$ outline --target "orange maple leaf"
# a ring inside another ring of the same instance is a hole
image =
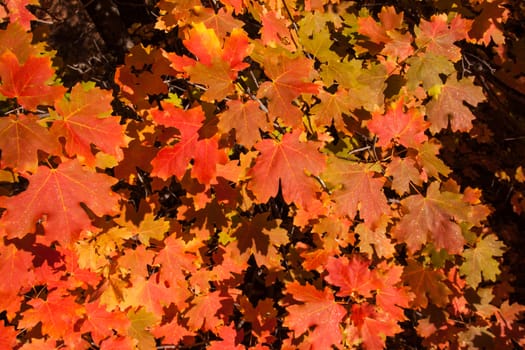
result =
[[[279,117],[286,124],[292,127],[296,127],[300,125],[302,120],[302,111],[292,104],[292,101],[304,93],[313,94],[317,93],[319,89],[318,85],[311,82],[316,74],[313,68],[313,61],[304,57],[297,57],[291,58],[282,53],[278,55],[269,55],[265,57],[263,62],[265,74],[273,81],[266,81],[261,85],[257,94],[258,98],[266,98],[269,100],[268,105],[269,112],[272,118]]]
[[[18,58],[15,54],[8,50],[3,53],[0,57],[0,78],[2,82],[0,86],[0,93],[6,97],[11,98],[16,98],[18,103],[27,110],[35,110],[38,105],[52,105],[55,100],[63,96],[66,90],[63,86],[57,85],[48,85],[52,80],[54,73],[51,63],[51,59],[48,56],[40,57],[31,56],[21,65]]]
[[[82,230],[91,228],[91,221],[86,211],[82,208],[81,203],[85,204],[95,215],[115,214],[118,210],[118,204],[119,196],[111,190],[111,186],[115,184],[117,180],[104,174],[95,173],[83,167],[75,160],[69,160],[59,165],[55,170],[41,165],[35,174],[29,177],[29,186],[27,190],[13,197],[0,197],[0,207],[7,208],[0,220],[0,230],[4,232],[8,238],[20,238],[31,232],[35,232],[35,224],[40,221],[45,229],[45,236],[39,236],[43,243],[50,244],[57,241],[62,245],[68,245],[74,242]]]
[[[429,122],[425,122],[422,115],[415,109],[410,109],[404,113],[404,100],[402,97],[389,108],[386,114],[373,113],[372,119],[367,124],[368,129],[378,136],[378,140],[377,145],[382,147],[389,146],[391,142],[398,143],[406,147],[415,147],[428,139],[424,133],[430,124]]]
[[[0,148],[2,155],[0,164],[2,168],[10,167],[19,172],[35,172],[38,165],[38,158],[37,151],[41,150],[50,154],[56,155],[61,154],[61,147],[56,137],[49,133],[47,128],[38,123],[38,117],[30,114],[28,115],[21,114],[17,115],[12,114],[8,116],[0,119]]]
[[[67,154],[71,156],[77,155],[78,159],[86,165],[93,166],[96,159],[91,150],[92,144],[105,153],[112,155],[118,161],[122,160],[123,154],[121,147],[125,147],[127,144],[124,132],[125,126],[120,124],[120,117],[110,115],[112,111],[111,102],[113,98],[111,92],[93,86],[94,84],[85,83],[74,85],[69,96],[55,103],[56,119],[53,123],[51,130],[56,136],[65,138],[65,149]]]

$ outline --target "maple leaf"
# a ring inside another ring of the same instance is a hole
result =
[[[161,265],[160,273],[162,280],[172,283],[185,280],[187,274],[196,272],[196,268],[195,264],[197,263],[195,254],[191,253],[183,241],[174,235],[171,235],[163,241],[164,246],[155,257],[155,263]]]
[[[225,298],[220,295],[221,291],[216,291],[196,296],[192,301],[192,305],[187,311],[185,316],[188,318],[188,325],[192,330],[196,331],[202,328],[205,330],[215,331],[224,322],[217,316],[218,312],[222,307],[222,302]]]
[[[33,268],[33,255],[26,251],[18,249],[15,245],[11,244],[5,245],[2,241],[0,244],[0,272],[3,277],[0,281],[0,294],[7,299],[6,295],[8,294],[17,295],[20,290],[24,290],[32,285],[35,279]]]
[[[403,12],[398,14],[392,5],[387,7],[382,7],[381,11],[379,15],[380,23],[378,23],[370,16],[358,18],[358,33],[367,36],[375,44],[382,44],[384,45],[381,51],[382,55],[396,57],[400,60],[404,60],[413,54],[414,50],[411,44],[413,39],[409,32],[403,33],[401,32],[403,25]]]
[[[223,150],[218,148],[218,136],[215,135],[210,138],[201,139],[199,135],[199,131],[203,126],[203,122],[205,118],[203,110],[200,106],[187,110],[175,107],[172,103],[164,103],[162,111],[158,109],[154,109],[150,111],[155,122],[165,126],[178,128],[180,135],[180,141],[173,146],[167,146],[161,149],[151,163],[153,167],[152,175],[165,179],[172,175],[174,175],[181,180],[193,158],[193,164],[191,173],[201,184],[209,184],[215,177],[217,164],[224,164],[227,160],[226,155]]]
[[[277,11],[271,10],[261,15],[261,28],[260,30],[262,43],[271,47],[283,47],[290,51],[295,51],[296,47],[294,44],[294,34],[288,27],[290,23],[287,19],[282,17]]]
[[[234,235],[237,237],[238,247],[241,252],[247,251],[253,254],[258,266],[265,266],[270,269],[281,269],[281,257],[278,251],[279,247],[288,243],[288,237],[285,231],[281,229],[276,225],[268,225],[268,214],[258,214],[248,220],[242,219],[240,223],[235,229]]]
[[[81,333],[90,332],[91,336],[96,344],[100,344],[102,340],[113,335],[115,330],[118,334],[125,335],[131,324],[126,315],[118,310],[108,311],[96,301],[86,304],[85,305],[85,319],[80,329]]]
[[[207,348],[211,350],[220,350],[225,349],[238,350],[242,350],[246,348],[241,344],[237,344],[243,339],[237,339],[243,335],[242,329],[238,333],[233,324],[232,324],[228,326],[221,326],[217,332],[218,336],[223,339],[220,341],[211,341],[210,343],[211,345]]]
[[[28,178],[29,184],[27,190],[13,197],[0,197],[0,207],[7,208],[0,220],[0,227],[9,238],[20,238],[35,230],[35,224],[41,221],[46,233],[41,237],[42,241],[50,244],[56,240],[62,245],[68,245],[74,243],[81,231],[91,227],[91,222],[81,203],[85,204],[92,212],[99,216],[117,213],[119,196],[111,191],[111,187],[117,180],[104,174],[95,173],[83,167],[75,160],[70,160],[60,164],[55,170],[43,166],[39,167],[36,173]]]
[[[38,105],[52,105],[55,100],[63,96],[65,92],[65,87],[58,85],[49,85],[53,81],[54,71],[51,65],[51,59],[46,56],[40,57],[30,56],[22,65],[15,54],[10,51],[5,51],[0,57],[0,80],[1,78],[0,93],[4,96],[10,98],[16,98],[18,103],[26,110],[35,110]]]
[[[376,291],[376,303],[379,309],[389,314],[395,321],[403,321],[407,318],[404,313],[404,309],[409,308],[410,303],[413,299],[413,294],[409,292],[407,288],[402,285],[402,278],[401,278],[404,268],[401,266],[393,264],[388,264],[384,261],[379,264],[375,270],[379,285]]]
[[[426,308],[430,299],[434,305],[443,307],[448,304],[451,291],[443,281],[447,279],[441,270],[434,270],[427,268],[415,260],[409,260],[407,265],[404,269],[402,278],[410,287],[415,296],[415,297],[411,304],[412,307],[417,309]]]
[[[464,78],[459,81],[454,77],[449,77],[444,85],[440,87],[440,91],[426,106],[429,121],[431,122],[430,131],[434,134],[448,127],[450,117],[450,126],[453,131],[469,132],[472,127],[472,121],[475,117],[467,106],[463,105],[466,101],[470,106],[475,106],[486,100],[482,88],[473,84],[473,78]]]
[[[252,48],[250,45],[248,37],[242,29],[238,28],[233,29],[229,37],[227,37],[223,48],[215,30],[206,27],[203,22],[193,23],[192,29],[188,31],[187,38],[183,41],[188,50],[197,57],[198,62],[191,60],[184,60],[180,57],[176,55],[171,55],[167,56],[175,63],[174,69],[182,70],[188,73],[193,82],[204,85],[208,87],[201,98],[207,101],[221,100],[234,91],[233,81],[237,78],[237,72],[249,66],[242,60],[248,55]]]
[[[413,195],[406,198],[401,201],[403,207],[408,213],[403,216],[393,232],[395,237],[400,241],[405,243],[412,254],[428,241],[432,242],[437,249],[445,248],[450,254],[457,254],[462,252],[465,241],[460,226],[455,222],[450,219],[454,217],[457,222],[469,220],[467,217],[469,209],[468,204],[463,202],[461,194],[444,191],[440,191],[438,182],[432,182],[428,188],[426,198],[419,194]]]
[[[188,337],[194,336],[194,333],[189,331],[186,327],[182,325],[182,321],[178,320],[176,316],[171,322],[155,326],[150,332],[157,338],[163,338],[162,341],[163,344],[178,344],[183,338]]]
[[[19,63],[23,63],[31,56],[36,56],[45,49],[41,45],[32,43],[33,38],[32,33],[23,28],[21,24],[17,22],[10,22],[4,30],[0,30],[0,41],[2,44],[0,47],[0,55],[7,51],[10,51],[15,54],[19,61]]]
[[[325,127],[331,127],[332,121],[337,130],[342,131],[347,130],[344,120],[343,115],[350,115],[355,118],[351,112],[353,106],[352,99],[346,89],[339,87],[337,91],[333,94],[321,89],[317,96],[320,100],[320,103],[316,104],[311,110],[312,115],[312,119],[316,127],[324,126]]]
[[[351,310],[351,317],[352,323],[346,328],[345,332],[347,337],[347,341],[352,345],[356,345],[362,342],[364,346],[367,350],[384,350],[386,337],[394,335],[401,332],[401,328],[396,321],[391,318],[386,314],[383,314],[377,311],[374,306],[365,302],[361,304],[353,304]]]
[[[408,71],[405,76],[407,80],[407,86],[409,90],[415,90],[421,82],[424,89],[428,90],[437,85],[442,85],[443,82],[440,75],[449,75],[455,72],[453,63],[448,60],[443,56],[440,56],[430,53],[424,53],[426,54],[409,57],[406,61],[409,65]]]
[[[426,182],[429,175],[435,178],[439,178],[439,174],[446,176],[450,174],[452,170],[439,158],[437,156],[441,147],[436,139],[431,139],[419,145],[416,159],[418,163],[423,169],[422,178]]]
[[[386,166],[385,176],[392,176],[392,183],[391,187],[400,195],[402,195],[409,192],[411,183],[417,186],[421,186],[423,182],[422,177],[416,166],[416,163],[414,159],[408,157],[402,158],[393,156],[390,163]]]
[[[258,141],[261,139],[260,132],[259,130],[266,131],[270,128],[265,112],[260,108],[260,104],[256,101],[250,100],[244,103],[238,100],[228,100],[227,105],[228,109],[220,114],[219,115],[219,120],[218,127],[221,133],[225,134],[229,132],[230,130],[235,129],[235,136],[238,143],[243,145],[249,149]]]
[[[2,323],[1,325],[0,323],[0,348],[7,349],[14,349],[18,343],[17,337],[18,331],[13,327],[6,326]]]
[[[355,296],[355,294],[361,295],[365,297],[372,297],[371,291],[377,288],[377,281],[375,277],[375,273],[369,269],[370,262],[357,256],[353,256],[351,260],[345,257],[336,258],[330,257],[325,267],[329,274],[324,278],[327,282],[340,288],[340,289],[336,296]]]
[[[75,323],[84,312],[84,307],[74,301],[74,297],[70,295],[62,295],[56,290],[48,292],[46,300],[37,298],[32,299],[27,302],[32,308],[24,311],[22,320],[18,323],[21,328],[32,328],[41,322],[42,326],[42,332],[53,338],[58,339],[62,338],[69,334],[75,333],[74,328]]]
[[[71,156],[76,155],[82,163],[91,166],[95,165],[95,157],[90,149],[92,144],[102,151],[113,156],[118,161],[122,160],[123,154],[121,147],[125,147],[127,143],[124,133],[125,126],[120,124],[120,117],[110,115],[112,111],[111,103],[113,99],[112,92],[95,87],[93,82],[74,85],[69,95],[55,103],[56,116],[50,131],[59,137],[63,136],[65,140],[65,149],[67,154]]]
[[[141,308],[136,311],[132,310],[128,312],[127,316],[131,323],[130,327],[128,329],[128,335],[134,339],[137,348],[142,349],[155,349],[156,347],[155,339],[149,330],[160,322],[160,316],[146,311],[144,308]]]
[[[344,307],[335,302],[332,291],[328,288],[320,290],[309,284],[303,286],[297,282],[293,282],[286,285],[286,293],[303,304],[287,306],[286,309],[288,313],[284,320],[284,326],[289,328],[295,332],[297,338],[304,333],[311,327],[315,327],[309,334],[308,340],[311,344],[311,349],[316,350],[329,349],[333,345],[340,346],[342,338],[340,323],[347,312]]]
[[[389,221],[387,216],[383,216],[378,223],[376,228],[372,229],[363,223],[357,225],[354,230],[359,236],[359,247],[361,252],[366,253],[371,257],[376,253],[379,257],[391,258],[396,250],[391,238],[387,236],[387,226]]]
[[[502,257],[504,250],[504,245],[493,233],[477,240],[476,247],[467,249],[461,255],[466,259],[460,267],[460,273],[466,276],[465,279],[468,285],[475,289],[482,280],[482,275],[484,280],[496,281],[496,277],[500,273],[499,262],[493,258],[496,257]]]
[[[218,37],[221,38],[227,37],[227,34],[240,29],[244,24],[243,22],[233,17],[231,13],[231,8],[221,8],[217,11],[211,8],[197,6],[193,8],[192,14],[195,14],[194,21],[192,17],[192,22],[196,23],[201,22],[205,24],[207,28],[213,29],[217,34]]]
[[[251,178],[248,187],[255,195],[259,202],[265,202],[272,196],[277,196],[280,184],[284,200],[289,203],[295,202],[299,206],[306,207],[315,198],[319,188],[314,179],[306,174],[318,175],[324,170],[326,157],[318,151],[320,143],[314,141],[300,142],[300,130],[295,130],[291,133],[285,134],[279,143],[267,138],[255,144],[255,148],[261,153],[254,166],[250,169],[248,174]]]
[[[477,43],[482,43],[486,46],[490,45],[492,40],[498,46],[505,44],[505,38],[503,25],[512,14],[511,9],[507,8],[504,0],[496,0],[498,1],[476,3],[474,9],[477,14],[473,20],[472,28],[468,34],[470,38],[477,39]]]
[[[383,186],[385,179],[381,177],[376,177],[376,172],[366,164],[349,161],[333,157],[328,158],[328,166],[322,177],[334,190],[331,196],[335,202],[335,207],[338,213],[342,215],[348,215],[349,219],[353,219],[359,210],[360,216],[367,225],[374,226],[382,214],[387,214],[389,210],[386,198],[382,191]]]
[[[415,43],[420,48],[426,48],[426,52],[430,52],[437,55],[442,55],[455,62],[461,59],[461,52],[460,48],[454,45],[454,42],[467,38],[470,29],[472,24],[472,20],[465,20],[459,15],[454,16],[448,24],[448,18],[446,14],[433,15],[429,21],[421,19],[419,26],[416,26],[414,30],[416,36]]]
[[[278,117],[287,125],[293,127],[298,127],[301,123],[302,112],[291,102],[304,93],[314,94],[318,92],[319,88],[317,84],[311,82],[315,75],[315,71],[313,68],[313,61],[301,56],[292,58],[282,53],[278,54],[265,56],[263,63],[265,73],[272,81],[267,81],[260,85],[257,95],[258,98],[268,98],[268,109],[271,117]]]
[[[36,18],[27,8],[28,5],[39,5],[39,0],[6,0],[5,3],[9,11],[9,17],[11,23],[19,23],[26,31],[31,30],[30,22]]]
[[[404,109],[404,100],[402,97],[389,108],[386,114],[373,113],[372,118],[367,124],[368,129],[378,136],[378,140],[377,145],[381,147],[388,146],[392,140],[394,144],[398,143],[406,147],[415,147],[428,139],[424,133],[430,123],[424,121],[423,116],[415,109],[409,109],[405,114]]]
[[[272,343],[275,339],[272,333],[277,324],[277,311],[274,306],[274,300],[267,298],[259,301],[255,308],[245,296],[240,298],[240,305],[243,315],[247,322],[250,322],[253,334],[258,338],[261,343]]]
[[[151,312],[156,315],[163,315],[163,308],[168,306],[176,295],[171,289],[167,287],[161,282],[159,283],[157,274],[152,275],[146,280],[144,277],[137,274],[131,273],[131,287],[124,290],[123,301],[121,305],[123,308],[141,305],[146,311]]]
[[[57,139],[49,132],[47,128],[38,123],[38,117],[30,114],[27,115],[21,114],[16,115],[12,114],[0,119],[0,149],[2,152],[1,163],[1,167],[12,167],[14,171],[23,172],[29,172],[34,173],[38,165],[38,158],[37,151],[41,150],[50,154],[57,155],[61,153],[61,147]]]
[[[149,98],[151,95],[168,94],[168,87],[163,77],[176,74],[170,67],[170,63],[163,50],[155,47],[138,44],[129,50],[125,59],[125,65],[116,68],[114,81],[120,86],[120,93],[122,97],[130,101],[138,110],[150,107]]]

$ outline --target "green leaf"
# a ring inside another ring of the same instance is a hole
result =
[[[497,236],[493,234],[489,234],[480,240],[474,248],[466,249],[463,254],[465,260],[460,269],[460,273],[466,277],[467,284],[476,289],[482,280],[489,281],[496,281],[496,277],[500,272],[499,263],[494,257],[501,257],[504,251],[505,246],[502,242],[497,240]]]
[[[424,89],[428,91],[429,90],[436,85],[440,85],[444,83],[439,75],[449,75],[455,71],[453,63],[443,56],[439,56],[429,53],[423,55],[411,57],[406,60],[410,67],[409,68],[406,75],[408,90],[415,90],[421,83]]]

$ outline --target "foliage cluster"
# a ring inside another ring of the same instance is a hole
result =
[[[490,65],[470,50],[477,47],[492,53],[496,61],[508,68],[498,79],[515,82],[518,93],[525,85],[503,26],[512,17],[507,0],[424,1],[415,13],[400,5],[371,6],[372,2],[328,0],[280,1],[216,0],[160,0],[153,6],[157,17],[153,28],[131,47],[115,71],[112,91],[87,80],[66,86],[60,81],[60,58],[44,41],[36,40],[35,17],[26,7],[39,5],[36,0],[8,0],[0,10],[4,22],[0,34],[0,209],[0,309],[4,323],[0,325],[0,347],[19,349],[153,349],[157,348],[272,349],[386,348],[403,345],[439,348],[508,348],[525,346],[525,329],[519,318],[525,307],[513,299],[512,276],[502,262],[507,248],[489,222],[494,210],[484,202],[483,191],[467,182],[443,160],[444,139],[490,142],[490,131],[471,111],[487,101],[483,88],[474,81]],[[512,201],[517,215],[525,211],[522,192],[515,192]],[[519,185],[525,181],[521,166],[506,178]]]

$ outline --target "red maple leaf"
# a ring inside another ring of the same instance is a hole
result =
[[[463,19],[460,15],[456,15],[449,23],[447,14],[433,15],[430,21],[422,19],[418,27],[414,29],[416,36],[416,45],[420,48],[425,47],[427,52],[444,56],[454,62],[458,61],[461,57],[461,51],[459,47],[454,45],[454,42],[467,38],[468,34],[472,25],[472,20]]]
[[[13,197],[0,197],[0,207],[7,208],[0,220],[0,229],[10,238],[20,238],[31,232],[35,232],[35,224],[40,221],[45,229],[45,235],[41,238],[44,243],[52,244],[56,240],[62,245],[72,244],[77,238],[82,230],[91,228],[91,221],[80,203],[85,204],[92,212],[99,216],[116,213],[118,209],[118,202],[119,198],[110,188],[117,180],[104,174],[95,173],[83,167],[74,159],[61,164],[55,170],[44,166],[39,167],[36,173],[28,178],[29,184],[27,190]]]
[[[57,155],[61,153],[61,147],[56,137],[49,133],[48,129],[38,122],[38,116],[20,114],[18,115],[12,114],[8,116],[0,119],[0,148],[2,155],[0,164],[2,168],[11,167],[16,171],[21,172],[35,172],[38,165],[38,158],[37,151],[41,150],[50,154]]]
[[[385,341],[387,336],[392,336],[398,333],[402,330],[397,321],[390,318],[388,314],[378,312],[374,306],[365,302],[361,304],[352,304],[351,317],[352,323],[346,328],[347,338],[350,344],[356,345],[362,342],[364,346],[367,350],[383,350],[385,346]]]
[[[119,334],[123,335],[127,334],[127,329],[130,325],[130,322],[125,313],[123,313],[117,309],[110,312],[103,306],[99,302],[95,301],[87,304],[85,304],[85,319],[80,329],[81,333],[90,332],[91,336],[96,344],[100,344],[102,340],[113,335],[115,330]]]
[[[113,98],[110,91],[100,89],[89,83],[75,85],[68,96],[56,102],[55,107],[57,115],[51,130],[59,137],[63,136],[65,140],[65,149],[67,154],[71,156],[77,155],[80,161],[92,167],[95,163],[95,157],[90,149],[92,144],[102,151],[115,157],[118,162],[124,157],[121,147],[127,146],[124,132],[125,126],[120,124],[120,117],[110,115],[112,111],[111,102]]]
[[[286,307],[288,314],[284,321],[284,326],[289,328],[294,331],[296,338],[308,331],[310,327],[315,327],[309,334],[308,341],[311,345],[311,349],[316,350],[330,349],[333,345],[340,346],[342,339],[340,324],[347,312],[343,306],[338,304],[334,299],[333,293],[328,287],[321,291],[308,284],[303,286],[297,282],[293,282],[286,285],[286,292],[294,298],[303,303],[298,305],[293,305]]]
[[[20,290],[24,290],[32,286],[35,279],[33,269],[33,256],[31,253],[18,249],[14,244],[5,245],[2,241],[0,244],[0,271],[2,278],[0,281],[0,295],[5,298],[8,294],[13,296],[18,294]]]
[[[400,144],[406,147],[415,147],[428,139],[424,133],[430,124],[424,121],[423,116],[415,109],[409,109],[405,114],[404,109],[404,99],[402,98],[393,104],[391,108],[389,108],[386,114],[373,113],[372,119],[367,124],[368,129],[378,136],[378,140],[377,145],[382,147],[389,146],[391,142]]]
[[[22,65],[15,54],[8,50],[3,53],[0,57],[0,76],[1,82],[0,89],[0,93],[6,97],[11,98],[16,98],[18,103],[26,110],[35,110],[38,105],[52,105],[55,100],[62,97],[66,90],[63,86],[57,85],[49,85],[52,80],[54,73],[51,63],[51,59],[46,56],[40,57],[30,56]]]
[[[225,164],[227,160],[226,154],[218,146],[218,136],[215,135],[210,138],[200,138],[199,131],[202,127],[205,118],[203,110],[200,106],[187,110],[175,107],[172,103],[165,103],[162,110],[157,109],[151,110],[154,121],[159,124],[170,127],[174,127],[178,129],[180,133],[180,140],[173,146],[167,146],[161,149],[152,161],[153,170],[151,174],[165,179],[174,174],[178,179],[182,179],[193,158],[191,174],[202,184],[210,184],[215,178],[217,164]]]
[[[258,142],[254,147],[261,153],[255,164],[249,171],[250,181],[248,186],[253,192],[259,202],[265,202],[272,196],[277,196],[280,184],[284,199],[289,203],[294,202],[303,207],[308,207],[309,203],[316,198],[316,194],[320,189],[315,180],[306,173],[306,171],[314,175],[318,175],[324,170],[326,157],[318,151],[320,143],[312,141],[302,143],[299,138],[301,132],[296,130],[291,133],[285,134],[280,142],[267,139]]]
[[[23,313],[23,317],[19,322],[19,327],[26,328],[32,328],[41,322],[42,326],[42,332],[57,340],[64,337],[75,333],[74,328],[76,322],[84,311],[82,305],[76,303],[72,295],[63,295],[57,290],[48,292],[46,300],[37,298],[32,299],[27,302],[32,308],[27,310]]]
[[[6,327],[3,323],[0,323],[0,348],[5,349],[15,349],[18,343],[17,336],[19,332],[15,329],[15,327],[10,326]]]
[[[6,0],[5,4],[6,4],[9,11],[9,17],[11,23],[20,23],[25,30],[31,30],[30,22],[36,18],[27,8],[28,5],[39,5],[38,0]]]
[[[364,259],[356,255],[351,258],[351,260],[345,257],[336,258],[332,257],[328,259],[326,266],[328,273],[325,277],[325,280],[329,283],[340,288],[340,289],[336,296],[352,296],[356,294],[366,297],[372,297],[372,291],[378,288],[380,285],[375,273],[369,269],[370,263]]]

